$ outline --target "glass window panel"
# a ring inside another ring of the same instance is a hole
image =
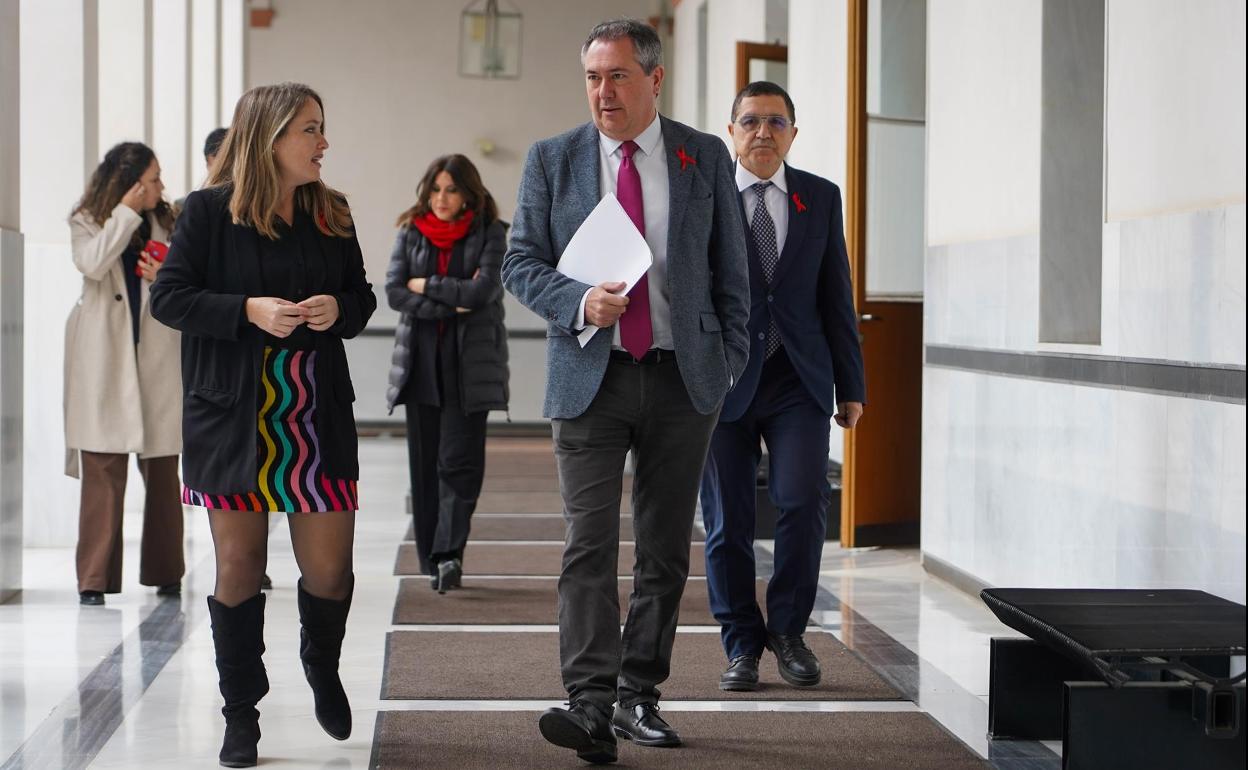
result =
[[[924,250],[925,128],[922,124],[900,123],[872,118],[868,120],[867,196],[866,273],[868,299],[921,299],[923,290]]]

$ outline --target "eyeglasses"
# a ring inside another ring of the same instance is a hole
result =
[[[784,132],[794,124],[788,118],[780,115],[758,115],[746,114],[737,118],[736,123],[744,130],[748,132],[758,131],[764,121],[772,132]]]

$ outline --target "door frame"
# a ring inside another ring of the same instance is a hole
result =
[[[754,59],[787,63],[787,46],[739,41],[736,44],[736,89],[738,93],[749,83],[749,62]]]
[[[846,182],[844,194],[846,246],[851,267],[851,281],[856,315],[865,300],[865,283],[862,279],[865,269],[865,249],[863,245],[866,223],[865,209],[866,193],[866,134],[867,128],[866,105],[866,0],[848,0],[847,83],[847,149]],[[855,546],[856,505],[854,466],[856,450],[856,430],[846,430],[843,434],[842,492],[841,497],[841,546],[848,548]]]

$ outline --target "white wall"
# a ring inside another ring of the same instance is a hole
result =
[[[1181,14],[1165,3],[1108,2],[1106,181],[1111,220],[1102,228],[1102,337],[1100,345],[1046,345],[1038,343],[1040,4],[1014,3],[972,4],[943,0],[929,4],[927,241],[924,344],[1028,352],[1060,351],[1201,365],[1245,365],[1245,224],[1243,152],[1244,37],[1242,5],[1214,2],[1185,5]],[[1242,602],[1245,597],[1245,405],[927,366],[924,371],[922,499],[922,551],[988,584],[1021,586],[1176,587],[1203,589]],[[1230,170],[1214,169],[1206,158],[1220,158]]]
[[[673,58],[676,63],[677,78],[672,117],[707,132],[721,137],[731,146],[726,129],[736,91],[736,42],[773,42],[768,40],[768,14],[770,10],[773,34],[783,5],[755,0],[685,0],[675,8],[676,48]],[[697,71],[699,55],[697,33],[698,11],[705,4],[708,10],[708,49],[706,53],[707,74],[706,125],[698,125]]]
[[[0,116],[0,603],[8,600],[20,589],[22,576],[23,520],[22,452],[23,436],[23,336],[24,316],[22,293],[24,287],[23,240],[20,231],[20,125],[16,109],[6,109]],[[20,99],[19,0],[0,0],[0,104],[15,105]]]
[[[349,195],[368,271],[376,285],[384,276],[398,214],[414,202],[415,187],[428,163],[441,154],[462,152],[471,158],[498,202],[504,219],[511,219],[524,158],[533,141],[563,132],[590,119],[579,64],[579,48],[594,23],[619,16],[647,17],[651,12],[652,0],[598,0],[573,4],[554,0],[527,0],[523,5],[523,45],[520,80],[489,80],[458,77],[458,36],[462,3],[387,0],[346,5],[336,0],[307,0],[279,5],[271,28],[248,30],[248,86],[290,80],[306,82],[324,98],[329,149],[324,163],[324,179]],[[476,141],[489,139],[497,149],[489,156],[482,155]],[[393,313],[380,307],[377,321],[393,323]]]
[[[844,188],[847,158],[848,10],[846,0],[789,0],[788,71],[789,91],[798,113],[799,134],[789,154],[789,160],[793,165],[831,180]]]
[[[998,0],[989,4],[970,0],[941,0],[928,5],[928,165],[927,236],[929,244],[996,238],[1039,231],[1041,3],[1028,0]]]
[[[98,150],[101,156],[115,144],[125,141],[147,142],[145,119],[147,113],[149,44],[145,0],[110,0],[102,7],[98,17],[98,65],[92,69],[97,80],[100,94],[98,116]]]
[[[24,494],[24,527],[26,545],[67,545],[75,543],[79,485],[64,475],[64,438],[62,404],[64,327],[69,311],[79,295],[82,278],[71,263],[67,215],[84,188],[87,171],[96,165],[98,114],[95,109],[98,81],[86,75],[84,62],[95,45],[91,9],[79,0],[22,0],[20,25],[23,40],[57,40],[57,56],[49,57],[42,47],[22,46],[20,57],[21,92],[19,106],[21,138],[21,229],[25,236],[25,263],[39,268],[25,270],[24,417],[23,489],[39,492]]]
[[[1106,89],[1113,97],[1106,100],[1106,137],[1112,151],[1106,157],[1106,198],[1108,218],[1112,221],[1244,202],[1245,141],[1245,4],[1240,0],[1203,0],[1191,3],[1175,3],[1164,0],[1106,0]]]
[[[65,320],[80,294],[82,278],[71,261],[67,218],[104,151],[119,140],[153,138],[163,167],[170,173],[170,197],[183,193],[188,182],[191,155],[200,169],[198,146],[190,150],[187,134],[188,102],[200,104],[199,117],[215,126],[219,94],[217,25],[218,7],[242,0],[192,0],[208,42],[188,33],[189,0],[165,0],[149,5],[143,2],[85,3],[78,0],[21,0],[21,40],[56,41],[56,56],[48,56],[46,46],[23,46],[20,53],[20,98],[17,102],[21,142],[21,228],[25,236],[25,263],[39,268],[24,270],[24,415],[23,487],[39,493],[24,495],[24,526],[26,546],[71,546],[76,540],[79,482],[64,476],[65,460],[62,394]],[[187,44],[206,55],[192,85],[186,69]],[[126,508],[141,507],[141,484],[131,483],[127,493]]]

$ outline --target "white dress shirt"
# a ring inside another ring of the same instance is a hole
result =
[[[773,184],[765,191],[765,205],[774,222],[776,235],[778,254],[783,252],[787,231],[789,212],[786,176],[786,166],[783,162],[773,176],[768,179],[761,179],[747,169],[737,160],[735,179],[742,198],[747,226],[751,225],[757,203],[757,194],[750,187],[756,183],[769,181]]]
[[[669,181],[666,155],[659,116],[656,112],[654,120],[634,141],[638,146],[632,158],[641,180],[645,226],[645,239],[653,255],[653,263],[647,272],[650,317],[652,329],[652,348],[674,349],[671,327],[670,304],[667,289],[667,246],[669,222]],[[600,195],[616,194],[617,178],[622,159],[620,148],[622,141],[613,139],[599,132],[600,140]],[[613,328],[613,348],[622,349],[618,322]],[[589,291],[581,299],[580,328],[585,326],[584,310]]]

